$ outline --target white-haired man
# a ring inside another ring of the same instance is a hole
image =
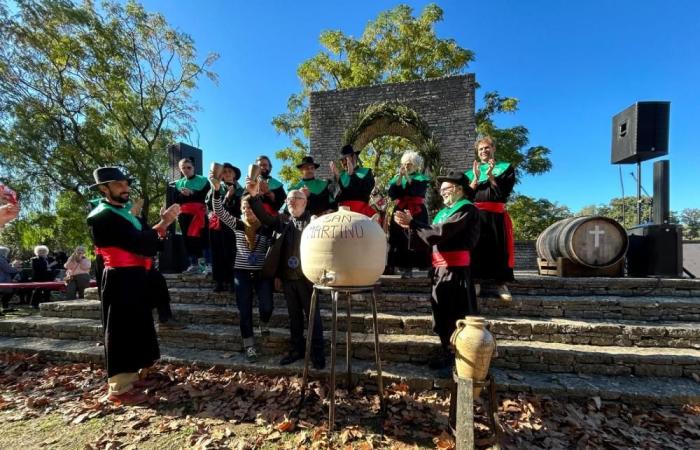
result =
[[[49,248],[44,245],[37,245],[34,249],[35,256],[31,258],[32,276],[32,281],[38,282],[55,281],[55,273],[52,268],[56,265],[56,261],[49,261]],[[50,301],[50,290],[40,288],[33,291],[31,303],[33,309],[38,309],[40,303]]]

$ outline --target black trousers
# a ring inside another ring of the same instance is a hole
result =
[[[474,289],[471,279],[469,267],[453,267],[443,268],[431,268],[430,275],[432,286],[431,304],[433,316],[433,329],[439,337],[444,350],[449,350],[450,344],[450,338],[456,328],[456,321],[462,319],[466,316],[478,314],[478,306]]]
[[[290,351],[304,354],[305,350],[304,327],[305,318],[309,318],[311,298],[313,287],[312,283],[305,279],[303,280],[283,280],[283,289],[288,311],[290,322]],[[312,335],[312,355],[316,357],[324,356],[323,328],[321,320],[319,304],[317,305],[314,322],[314,329],[311,331]]]
[[[184,241],[187,254],[190,259],[190,262],[196,262],[196,258],[201,258],[203,254],[203,249],[208,246],[208,224],[205,218],[205,226],[201,231],[199,236],[190,236],[186,233],[194,216],[186,214],[180,214],[178,218]]]
[[[235,235],[227,226],[222,224],[220,230],[210,230],[210,235],[212,258],[212,276],[214,281],[221,284],[226,283],[231,283],[233,279],[233,275],[235,254]]]
[[[147,287],[148,297],[151,302],[151,308],[157,309],[160,323],[167,321],[172,318],[172,313],[170,305],[171,300],[166,280],[158,269],[153,268],[147,272]]]

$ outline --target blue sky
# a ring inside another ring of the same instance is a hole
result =
[[[538,0],[522,1],[515,0],[469,1],[452,0],[436,2],[444,9],[444,21],[436,25],[439,37],[455,39],[462,47],[475,51],[476,59],[465,71],[475,73],[481,87],[477,99],[488,89],[520,99],[520,111],[513,115],[497,117],[500,126],[523,124],[530,130],[531,145],[545,145],[552,150],[553,169],[545,175],[524,178],[516,189],[523,194],[546,198],[577,211],[585,205],[604,203],[620,194],[619,166],[610,165],[611,117],[636,101],[663,100],[671,102],[670,144],[671,178],[671,209],[699,208],[697,173],[700,168],[700,148],[697,130],[700,126],[700,57],[700,1],[603,0],[575,1]],[[354,2],[312,1],[245,1],[205,0],[197,2],[157,0],[144,0],[147,10],[161,12],[173,26],[192,35],[201,54],[216,52],[222,56],[213,68],[220,76],[218,87],[204,79],[194,96],[203,110],[196,115],[199,146],[205,150],[205,161],[229,161],[242,168],[260,153],[272,155],[289,143],[287,137],[275,133],[270,119],[286,110],[287,98],[301,87],[295,72],[300,63],[320,51],[318,40],[321,30],[336,29],[358,37],[367,23],[380,12],[396,6],[399,2],[358,0]],[[622,165],[626,196],[637,192],[630,172],[635,170],[635,165]],[[653,160],[643,163],[643,185],[651,193]],[[408,1],[417,15],[429,2]]]

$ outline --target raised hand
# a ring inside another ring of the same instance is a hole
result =
[[[491,178],[493,176],[493,172],[495,165],[495,161],[494,159],[490,159],[488,162],[487,177]]]
[[[404,228],[409,228],[410,224],[412,220],[412,216],[409,210],[397,210],[394,214],[394,221],[400,226]]]
[[[144,200],[142,199],[136,199],[132,204],[130,211],[133,216],[140,216],[143,208]]]
[[[160,216],[162,221],[166,227],[175,221],[175,220],[180,213],[180,204],[174,204],[164,210],[161,209],[161,213]]]
[[[480,164],[478,160],[476,158],[473,162],[473,169],[474,179],[478,181],[480,177]]]
[[[335,179],[337,179],[339,177],[339,173],[335,163],[335,161],[330,161],[329,164],[329,168],[334,178]]]
[[[0,227],[14,219],[18,216],[19,212],[19,205],[9,203],[4,205],[0,206]]]

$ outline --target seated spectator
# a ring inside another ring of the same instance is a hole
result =
[[[31,271],[28,269],[24,269],[24,263],[20,260],[16,259],[11,262],[12,267],[18,269],[18,273],[14,276],[14,280],[18,283],[26,283],[31,281]],[[20,305],[29,304],[31,298],[32,290],[28,289],[22,289],[18,288],[14,290],[14,294],[18,297]]]
[[[32,272],[32,281],[38,282],[55,281],[55,274],[53,269],[56,263],[48,261],[49,250],[47,246],[39,245],[34,248],[35,257],[31,258]],[[38,309],[41,302],[46,302],[50,300],[50,289],[39,289],[34,290],[31,301],[33,309]]]
[[[66,276],[64,280],[66,284],[66,299],[70,300],[78,298],[84,298],[84,292],[90,283],[90,271],[91,263],[90,259],[85,256],[85,247],[79,245],[74,252],[63,266],[66,270]]]
[[[0,283],[7,283],[12,282],[14,277],[19,271],[17,268],[11,266],[8,262],[9,249],[6,247],[0,247]],[[9,302],[14,294],[14,290],[11,288],[0,288],[0,297],[3,310],[0,315],[9,311]]]

